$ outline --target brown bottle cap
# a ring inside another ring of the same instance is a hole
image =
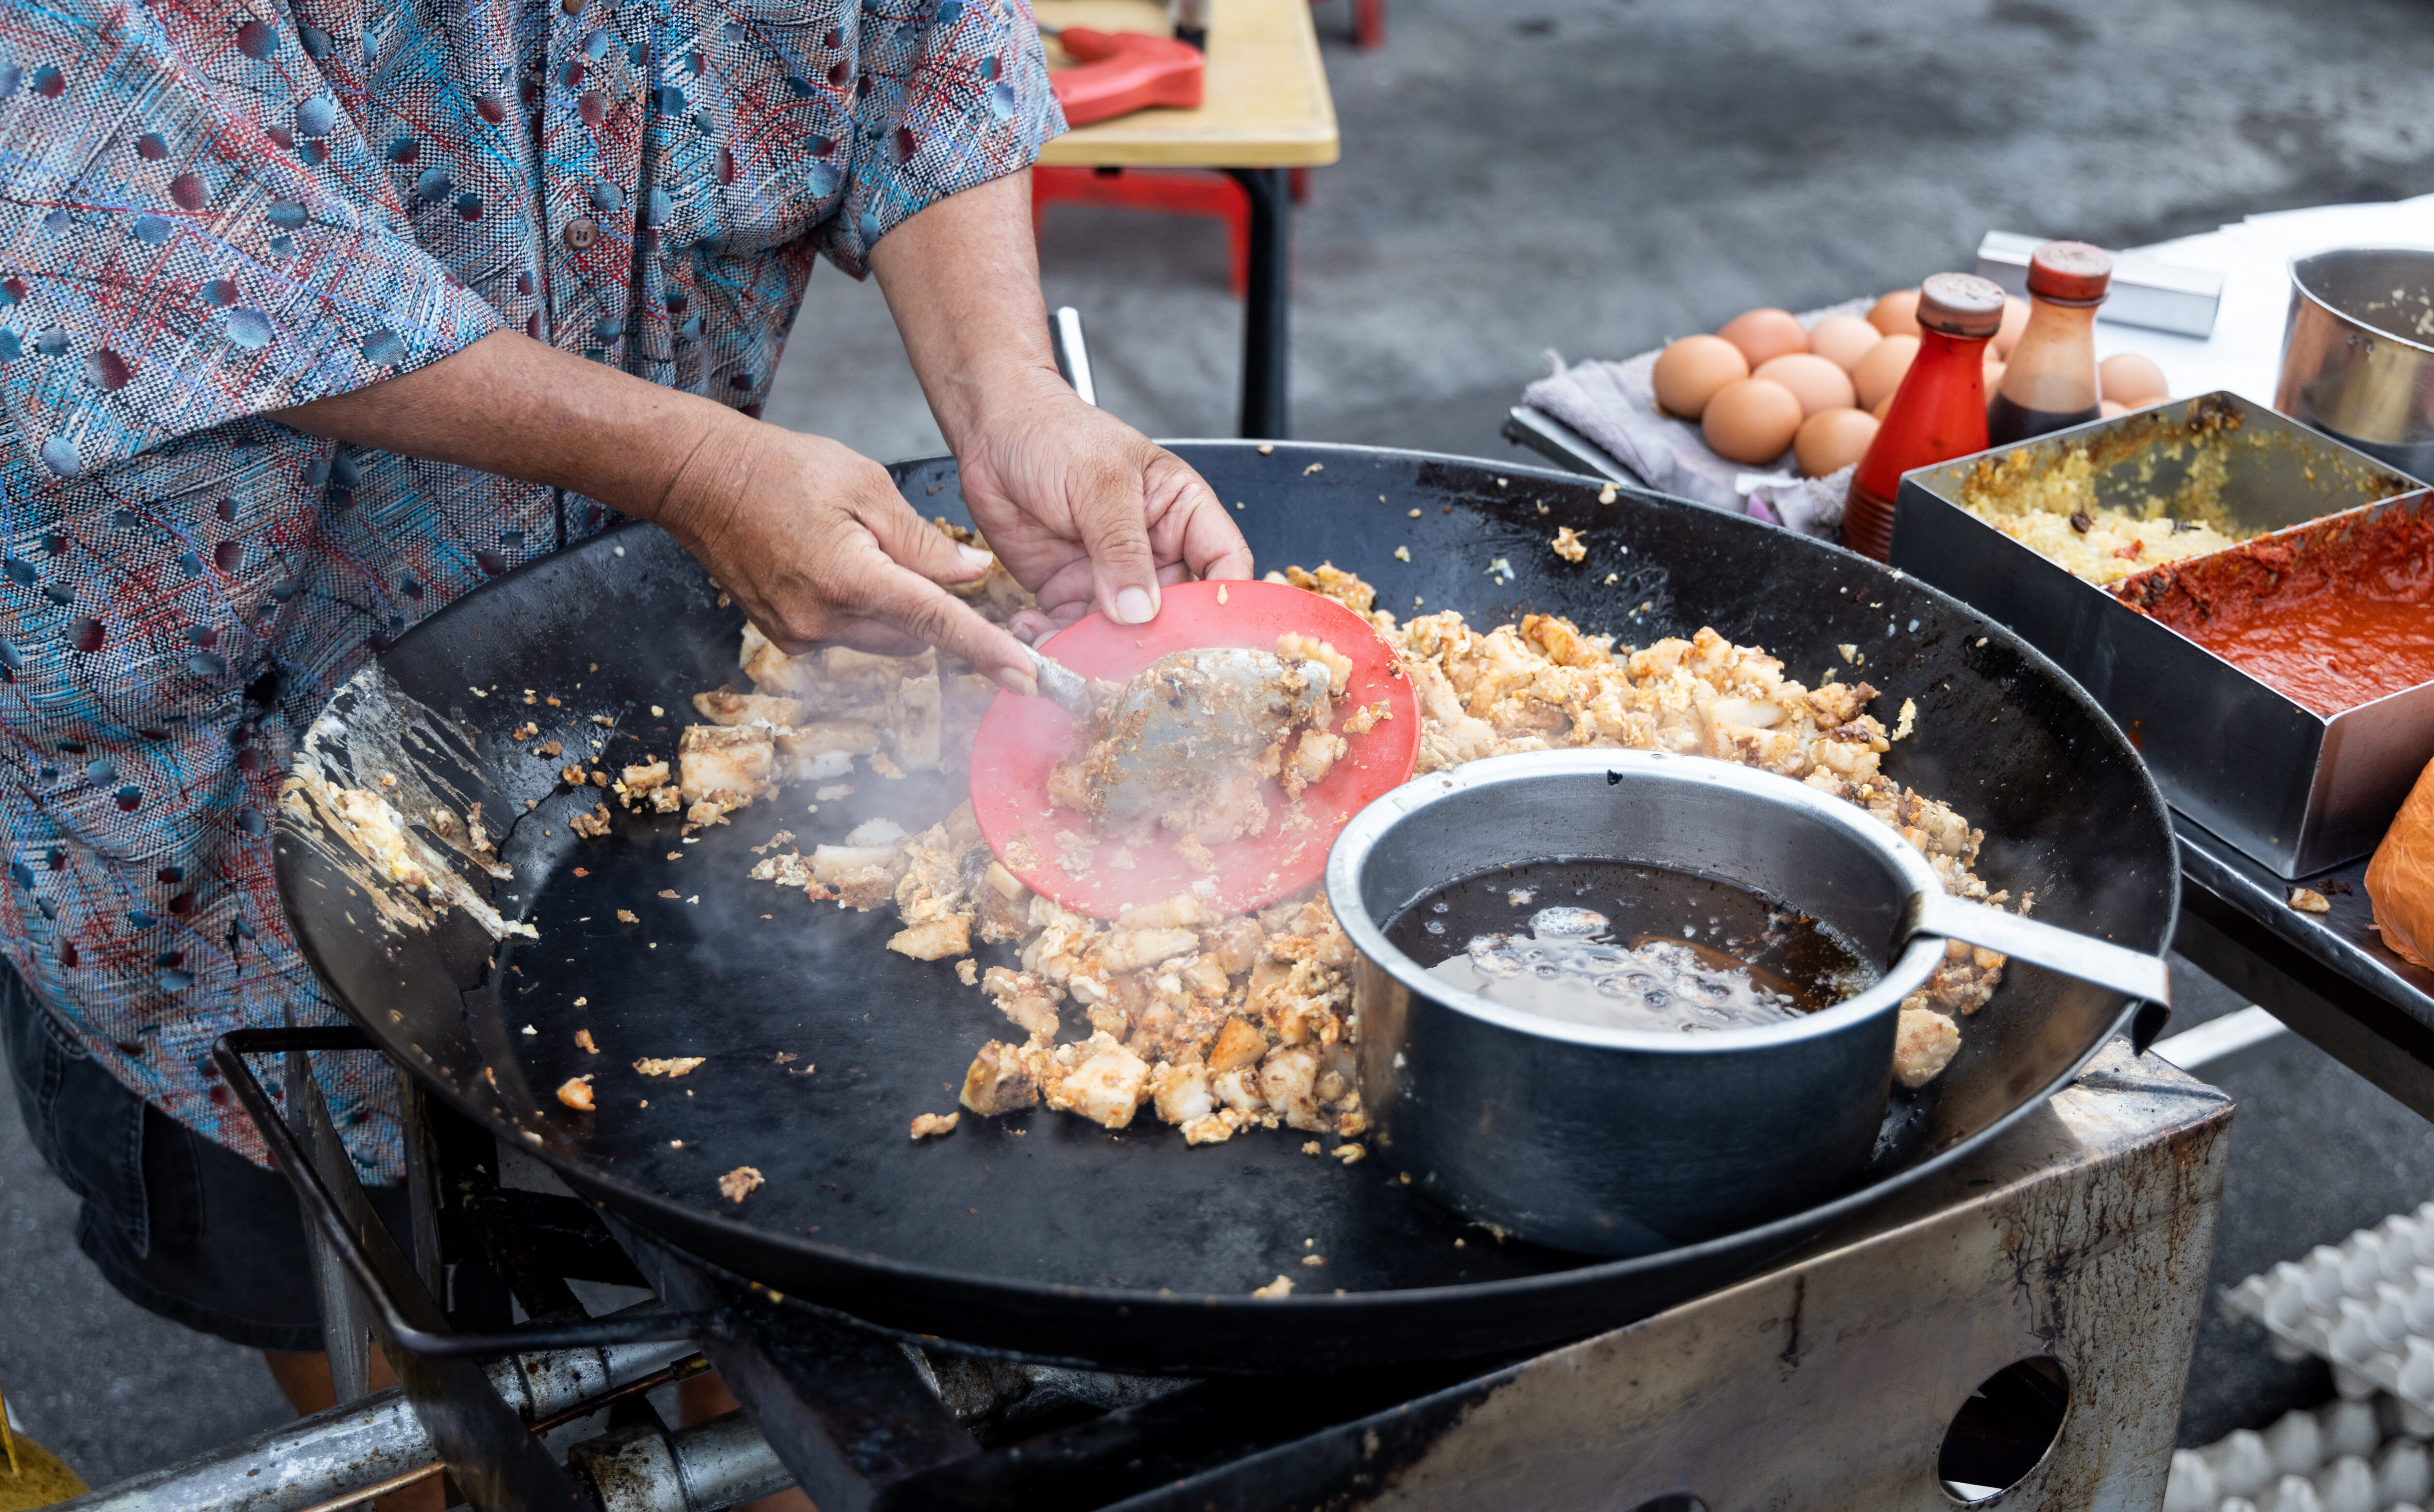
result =
[[[2079,242],[2061,241],[2043,244],[2032,253],[2026,282],[2030,294],[2058,301],[2087,304],[2100,302],[2107,294],[2113,265],[2110,254],[2093,246]]]
[[[2005,292],[1991,280],[1970,274],[1942,273],[1928,277],[1922,283],[1915,314],[1920,327],[1951,336],[1978,339],[1991,337],[1999,328],[2004,309]]]

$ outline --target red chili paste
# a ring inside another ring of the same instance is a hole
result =
[[[2125,579],[2112,588],[2116,595],[2320,715],[2328,717],[2434,679],[2434,504],[2422,495],[2393,503],[2350,512]]]

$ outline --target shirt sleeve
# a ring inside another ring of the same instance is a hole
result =
[[[1052,91],[1042,43],[1027,0],[940,0],[925,22],[902,23],[883,4],[865,3],[859,15],[865,88],[854,112],[851,153],[842,206],[819,232],[821,251],[856,279],[866,273],[868,251],[894,227],[940,198],[1027,168],[1042,144],[1068,128]]]
[[[361,85],[327,33],[296,24],[287,7],[200,0],[180,6],[59,0],[16,9],[0,45],[0,401],[17,443],[57,477],[73,478],[229,420],[347,391],[446,357],[497,327],[499,315],[412,239],[404,212],[357,126]]]

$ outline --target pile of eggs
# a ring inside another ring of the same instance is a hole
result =
[[[1659,354],[1652,374],[1656,401],[1666,415],[1699,423],[1708,449],[1729,461],[1753,466],[1775,463],[1789,449],[1802,475],[1820,478],[1861,460],[1920,347],[1916,288],[1886,293],[1863,317],[1831,314],[1808,329],[1781,308],[1760,308],[1740,314],[1712,335],[1690,335],[1671,343]],[[2162,371],[2146,358],[2122,353],[2099,365],[2106,416],[2168,398]],[[1991,398],[2030,314],[2026,300],[2008,298],[2001,327],[1986,347],[1986,389]]]

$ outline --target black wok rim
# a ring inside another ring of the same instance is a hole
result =
[[[1233,1319],[1293,1317],[1378,1321],[1400,1312],[1428,1316],[1449,1304],[1519,1303],[1582,1293],[1581,1324],[1568,1331],[1514,1332],[1509,1348],[1551,1342],[1617,1324],[1594,1304],[1597,1293],[1642,1279],[1740,1258],[1747,1263],[1673,1294],[1684,1300],[1730,1282],[1855,1215],[1950,1169],[2014,1127],[2074,1081],[2104,1046],[2125,1032],[2141,1005],[2126,1000],[2106,1029],[2062,1073],[1980,1129],[1943,1150],[1827,1202],[1754,1228],[1657,1253],[1506,1280],[1388,1291],[1255,1299],[1240,1294],[1188,1294],[984,1278],[799,1237],[785,1240],[796,1267],[848,1294],[878,1284],[964,1300],[1009,1319],[1041,1308],[1037,1333],[1054,1333],[1058,1316],[1078,1305],[1129,1317],[1160,1317],[1191,1320],[1191,1335],[1222,1333]],[[772,1234],[713,1212],[706,1213],[604,1174],[548,1143],[538,1143],[404,1057],[393,1057],[446,1103],[512,1147],[545,1163],[578,1192],[682,1249],[703,1249],[691,1236],[701,1232],[746,1251],[771,1244]],[[2013,631],[1940,588],[1834,543],[1800,536],[1807,545],[1848,558],[1850,566],[1895,577],[1973,621],[2056,686],[2130,763],[2148,808],[2136,821],[2161,826],[2166,902],[2158,955],[2169,947],[2180,909],[2181,865],[2162,793],[2119,725],[2059,665]],[[1450,454],[1334,443],[1285,442],[1272,445],[1318,457],[1390,459],[1399,464],[1443,464],[1569,488],[1602,486],[1603,481],[1556,469]],[[473,589],[440,614],[485,595],[511,592],[517,580],[576,552],[610,549],[616,538],[646,526],[626,520]],[[333,1000],[386,1051],[388,1039],[374,1014],[344,997],[293,909],[288,909],[291,933]],[[885,1333],[940,1342],[914,1323],[823,1298],[784,1299],[851,1317]],[[1779,527],[1644,488],[1622,485],[1642,504],[1720,516],[1752,531],[1791,535]],[[1375,1362],[1472,1357],[1494,1350],[1449,1351],[1416,1346],[1366,1353]],[[1041,1349],[1000,1347],[973,1340],[973,1352],[1069,1363],[1078,1358]],[[1163,441],[1170,448],[1243,450],[1271,444],[1230,439]],[[954,466],[951,457],[924,457],[890,465],[900,481],[919,469]],[[282,846],[276,864],[285,909],[290,852]],[[1201,1373],[1226,1368],[1197,1362],[1172,1368]],[[1297,1368],[1281,1360],[1268,1369]]]

